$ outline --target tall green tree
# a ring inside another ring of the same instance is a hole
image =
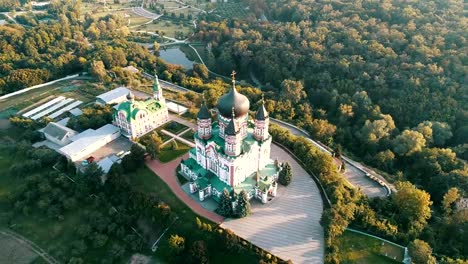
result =
[[[405,230],[408,230],[409,235],[416,236],[423,230],[426,225],[428,220],[431,216],[431,208],[432,202],[430,199],[430,195],[426,192],[417,188],[409,182],[398,182],[396,185],[397,191],[393,195],[393,200],[398,211],[397,216],[399,222]]]
[[[218,210],[217,208],[218,213],[225,217],[231,217],[233,214],[233,209],[232,204],[231,197],[229,193],[226,188],[224,188],[219,205]]]
[[[250,215],[251,211],[251,208],[247,193],[246,194],[245,190],[242,190],[239,195],[237,201],[236,207],[235,208],[236,216],[240,218],[246,217],[246,216]]]
[[[415,240],[409,244],[408,249],[411,257],[412,263],[417,264],[435,264],[437,263],[436,259],[432,254],[432,249],[429,244],[422,240],[417,239]]]
[[[290,162],[286,162],[283,167],[281,171],[279,172],[278,181],[281,184],[285,186],[288,186],[290,183],[292,179],[292,169],[290,164],[288,163]]]

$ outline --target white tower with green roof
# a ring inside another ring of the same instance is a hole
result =
[[[153,97],[157,100],[163,103],[165,103],[165,98],[163,97],[162,88],[161,88],[157,74],[156,73],[154,77],[153,90]]]

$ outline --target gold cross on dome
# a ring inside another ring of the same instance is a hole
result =
[[[231,74],[232,80],[235,81],[235,78],[236,72],[233,70]]]

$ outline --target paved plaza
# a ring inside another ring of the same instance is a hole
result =
[[[243,238],[285,260],[292,260],[293,263],[323,263],[324,255],[324,232],[319,223],[323,209],[323,203],[317,186],[309,174],[288,154],[276,145],[272,145],[271,156],[273,159],[277,158],[281,161],[287,161],[291,164],[293,173],[293,179],[291,183],[288,187],[279,186],[278,193],[278,197],[264,205],[252,200],[252,215],[242,219],[233,219],[227,220],[221,225],[225,228],[230,229]]]

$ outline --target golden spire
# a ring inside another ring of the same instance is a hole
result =
[[[231,74],[233,87],[235,90],[235,78],[236,72],[233,70]]]

